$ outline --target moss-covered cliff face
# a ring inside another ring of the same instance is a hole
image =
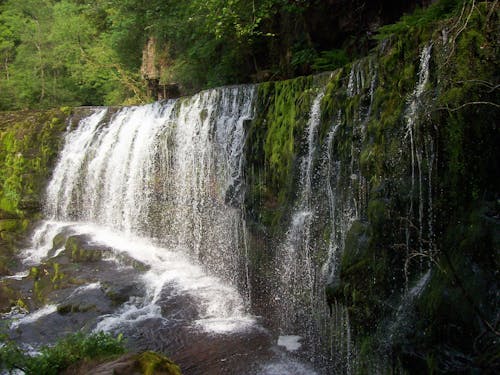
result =
[[[0,113],[0,163],[1,167],[0,184],[0,275],[7,274],[12,261],[12,254],[32,220],[37,218],[41,210],[43,190],[51,172],[51,168],[57,156],[62,139],[61,135],[66,126],[66,119],[70,113],[66,109],[37,112],[33,111]]]
[[[332,73],[327,84],[308,78],[260,85],[256,119],[249,128],[247,144],[247,206],[253,221],[254,237],[269,239],[254,250],[257,260],[265,247],[268,254],[274,254],[292,227],[295,193],[300,190],[300,164],[306,152],[304,139],[311,102],[319,90],[326,90],[320,106],[322,111],[317,140],[313,181],[315,218],[309,228],[313,234],[309,249],[311,269],[302,269],[316,279],[313,289],[294,290],[293,294],[327,300],[334,315],[340,305],[345,307],[343,325],[347,320],[353,339],[352,346],[341,360],[351,359],[356,372],[369,374],[378,369],[416,373],[428,372],[493,371],[498,368],[498,268],[500,211],[499,196],[499,93],[498,88],[499,10],[496,2],[471,2],[458,9],[453,17],[444,21],[413,23],[408,19],[393,27],[395,34],[383,41],[372,55]],[[344,350],[334,346],[339,324],[338,318],[332,316],[327,324],[316,316],[310,323],[323,339],[320,346],[331,353]],[[322,317],[322,307],[311,301],[310,309]]]

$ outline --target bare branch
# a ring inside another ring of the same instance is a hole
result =
[[[463,25],[458,30],[454,36],[450,39],[450,43],[452,44],[452,47],[446,61],[448,62],[452,55],[453,55],[455,48],[455,44],[456,40],[461,33],[465,30],[467,26],[471,16],[475,8],[475,0],[472,0],[471,8],[469,13]],[[462,9],[462,12],[459,19],[455,25],[451,29],[455,28],[460,22],[466,6],[467,2],[464,2],[464,5]]]
[[[473,83],[477,83],[478,85],[482,85],[488,87],[490,90],[487,92],[490,93],[496,90],[500,87],[500,84],[495,84],[487,81],[476,79],[472,79],[470,80],[465,80],[457,81],[456,84]]]
[[[489,105],[493,106],[497,108],[500,108],[500,105],[492,102],[484,101],[476,101],[472,102],[468,102],[461,105],[455,108],[445,107],[438,107],[437,110],[447,110],[451,112],[454,112],[463,108],[467,106],[474,105]]]

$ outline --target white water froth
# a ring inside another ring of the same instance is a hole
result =
[[[275,361],[262,366],[258,374],[261,375],[316,375],[317,373],[311,368],[291,358],[283,357],[281,360]]]
[[[24,270],[26,271],[21,271],[16,273],[13,275],[4,276],[0,278],[0,281],[6,279],[21,280],[29,275],[29,270]]]
[[[14,320],[10,326],[11,329],[15,329],[20,326],[23,325],[32,323],[44,317],[52,314],[57,312],[57,305],[50,304],[45,306],[42,308],[34,312],[23,316],[16,320]]]
[[[112,330],[122,325],[136,322],[151,318],[161,318],[161,309],[159,305],[162,290],[166,286],[173,286],[177,293],[184,293],[194,298],[198,303],[200,318],[192,324],[208,332],[223,333],[244,330],[252,327],[256,322],[255,318],[245,312],[243,300],[235,288],[222,282],[218,277],[208,275],[199,265],[194,264],[190,258],[180,249],[173,250],[156,246],[148,239],[114,231],[91,224],[75,224],[70,227],[75,234],[88,234],[92,241],[103,245],[112,246],[115,251],[125,253],[151,267],[142,278],[147,289],[145,300],[128,302],[118,313],[105,317],[97,326],[96,330]]]
[[[66,223],[49,220],[41,222],[32,234],[30,247],[23,251],[23,263],[30,265],[38,265],[43,259],[47,257],[53,245],[53,238],[71,223]],[[55,249],[57,254],[59,249]]]
[[[69,297],[72,297],[82,293],[84,293],[88,291],[98,289],[101,287],[101,283],[99,282],[95,282],[85,285],[81,286],[77,288],[71,293]]]
[[[284,336],[279,336],[278,339],[277,345],[279,346],[283,346],[289,351],[297,351],[301,346],[300,340],[303,338],[301,336],[291,335],[282,335]]]
[[[76,177],[66,173],[66,171],[76,171],[80,169],[87,155],[88,150],[92,143],[97,127],[106,114],[107,109],[100,109],[88,117],[83,119],[76,130],[71,131],[71,128],[65,138],[65,144],[57,165],[47,188],[46,210],[54,217],[61,211],[67,210],[72,200],[72,195],[75,185],[71,178]]]

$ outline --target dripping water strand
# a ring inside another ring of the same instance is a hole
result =
[[[429,80],[429,66],[432,47],[432,42],[422,49],[420,56],[420,63],[418,75],[418,81],[414,90],[410,97],[405,116],[406,120],[406,131],[405,138],[410,140],[411,179],[410,196],[405,228],[406,246],[406,256],[405,269],[406,287],[408,287],[409,268],[409,263],[415,252],[420,255],[420,262],[422,262],[422,256],[424,253],[423,239],[424,225],[424,202],[422,160],[422,152],[421,148],[417,148],[415,137],[418,131],[417,126],[419,118],[419,113],[422,106],[422,98]],[[412,228],[412,218],[414,214],[414,196],[418,185],[418,220],[419,220],[417,237],[418,245],[418,250],[412,249],[413,245],[411,242],[412,236],[411,232]],[[416,183],[416,176],[418,173],[418,180]]]

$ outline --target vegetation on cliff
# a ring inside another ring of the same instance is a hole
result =
[[[337,235],[340,255],[336,277],[326,285],[326,297],[332,305],[340,303],[346,306],[357,346],[359,373],[373,373],[379,360],[397,371],[412,373],[441,373],[465,371],[493,371],[498,368],[498,258],[500,222],[498,161],[499,157],[498,29],[499,11],[497,2],[468,2],[458,5],[451,2],[438,2],[426,12],[404,17],[399,23],[381,29],[381,42],[373,55],[346,65],[331,76],[321,105],[322,113],[319,136],[323,151],[334,164],[333,172],[326,171],[324,166],[318,164],[316,177],[320,184],[331,184],[335,190],[336,210],[333,216],[320,204],[319,209],[328,219],[317,219],[313,229],[316,268],[320,269],[327,256],[328,240]],[[317,89],[311,80],[301,79],[261,85],[256,119],[250,128],[247,153],[249,193],[247,200],[257,237],[273,233],[275,240],[283,238],[294,196],[300,185],[296,180],[304,141],[302,136],[308,114],[298,109],[304,102],[306,109]],[[342,223],[343,214],[356,209],[353,222]],[[335,220],[336,232],[331,232],[329,220]],[[329,202],[327,192],[318,201]],[[268,251],[273,252],[275,242],[271,241]],[[315,293],[303,290],[296,293]]]
[[[40,213],[43,190],[58,152],[61,141],[61,135],[66,127],[66,119],[69,114],[68,109],[61,110],[8,112],[3,112],[0,116],[0,163],[1,167],[0,182],[0,275],[9,274],[9,268],[14,264],[13,255],[14,250],[18,248],[24,231],[28,228],[32,220],[37,218]],[[2,298],[5,304],[10,298]]]

